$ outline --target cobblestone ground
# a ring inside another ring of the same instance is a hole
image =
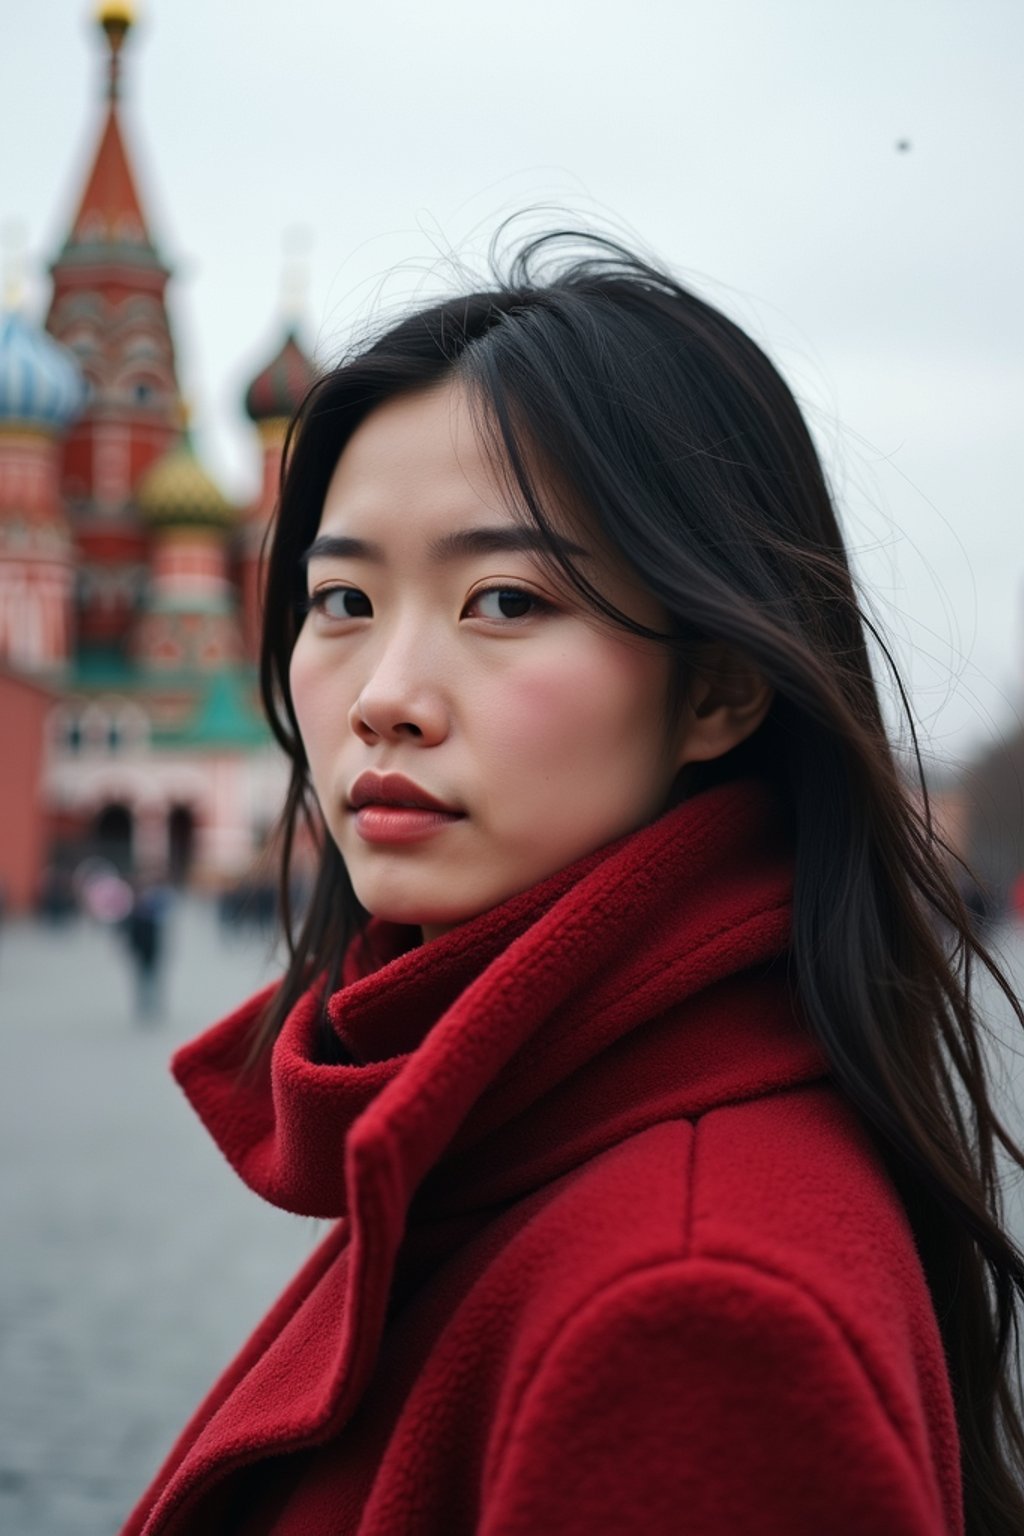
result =
[[[193,902],[179,907],[171,920],[166,1015],[155,1025],[136,1024],[127,961],[113,934],[83,921],[61,930],[11,924],[0,936],[0,1229],[4,1241],[0,1291],[0,1531],[6,1536],[108,1536],[115,1532],[198,1399],[320,1236],[322,1225],[278,1212],[247,1191],[221,1158],[165,1069],[170,1052],[274,974],[277,968],[257,941],[224,938],[209,907]],[[1024,1048],[1003,1053],[1008,1090],[1017,1097],[1011,1124],[1024,1135]],[[1000,936],[1019,985],[1024,986],[1024,933]],[[1012,1222],[1024,1240],[1024,1194],[1019,1183],[1011,1198]],[[1002,1028],[1006,1010],[993,1010]]]
[[[246,1189],[225,1163],[166,1070],[171,1050],[238,1002],[277,971],[259,940],[224,939],[208,906],[185,903],[169,919],[166,1012],[157,1024],[137,1025],[126,957],[114,934],[83,920],[59,930],[12,923],[0,935],[0,1210],[0,1531],[9,1536],[106,1536],[117,1530],[196,1402],[315,1243],[320,1225],[275,1210]]]

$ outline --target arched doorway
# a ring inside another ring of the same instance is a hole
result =
[[[133,839],[133,819],[131,809],[120,801],[104,806],[98,813],[93,824],[92,841],[94,853],[109,860],[126,877],[132,871]]]
[[[195,817],[191,807],[186,805],[174,805],[170,811],[168,821],[168,877],[172,884],[181,885],[186,882],[193,861],[195,840]]]

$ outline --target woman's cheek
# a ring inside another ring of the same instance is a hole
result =
[[[518,754],[542,753],[546,744],[562,759],[572,756],[577,748],[582,755],[618,739],[623,728],[631,728],[639,715],[644,721],[654,700],[660,714],[668,684],[668,668],[662,654],[642,651],[628,642],[598,634],[589,626],[583,626],[575,644],[566,644],[537,655],[530,665],[509,675],[490,693],[489,708],[502,749],[514,747]]]
[[[348,707],[345,703],[343,678],[337,666],[332,667],[314,644],[304,643],[301,633],[292,654],[289,672],[289,684],[293,706],[306,753],[312,768],[317,755],[330,744],[327,738],[332,734],[340,734],[339,726],[344,727],[348,714]]]
[[[303,646],[303,637],[301,634],[292,653],[289,669],[289,687],[293,707],[304,741],[306,737],[306,722],[312,716],[313,684],[314,671],[308,658],[308,646]]]
[[[512,761],[536,760],[544,757],[549,746],[564,755],[578,728],[579,719],[588,707],[581,697],[581,691],[595,687],[597,681],[586,668],[565,667],[556,659],[518,670],[515,676],[505,678],[499,688],[490,690],[481,699],[477,719],[487,723],[487,732],[492,749],[503,756],[510,753]]]

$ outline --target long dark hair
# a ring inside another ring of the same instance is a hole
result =
[[[552,536],[542,483],[546,465],[673,617],[666,636],[684,671],[699,642],[722,642],[753,661],[777,692],[765,724],[718,771],[755,770],[776,782],[792,821],[796,852],[792,960],[802,1007],[839,1085],[860,1112],[882,1154],[910,1217],[947,1351],[961,1437],[967,1531],[989,1535],[1024,1531],[1024,1437],[1014,1372],[1024,1260],[1004,1229],[997,1162],[998,1144],[1023,1168],[1024,1158],[994,1111],[986,1073],[983,1027],[972,999],[972,973],[980,963],[1024,1019],[1006,979],[975,933],[957,892],[949,854],[932,823],[912,722],[907,712],[920,786],[914,792],[895,760],[879,708],[866,635],[892,665],[883,641],[859,606],[825,476],[796,401],[769,359],[734,323],[661,270],[613,242],[586,235],[584,253],[566,254],[564,233],[529,241],[487,291],[466,294],[411,314],[314,385],[290,430],[267,574],[260,686],[269,720],[293,767],[282,825],[282,884],[291,961],[254,1040],[251,1061],[267,1050],[299,993],[322,977],[325,997],[337,987],[344,948],[366,918],[316,806],[289,689],[289,663],[305,597],[300,557],[315,535],[329,479],[350,433],[383,400],[455,377],[468,389],[519,512]],[[320,852],[312,896],[294,932],[286,893],[297,831],[304,821]],[[650,636],[593,590],[551,541],[551,558],[608,621]]]

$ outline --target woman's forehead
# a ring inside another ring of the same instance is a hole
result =
[[[399,519],[410,526],[423,520],[442,521],[484,511],[499,524],[515,520],[507,491],[473,417],[464,387],[451,381],[424,391],[396,396],[375,407],[353,432],[339,458],[328,487],[321,516],[322,528],[338,523]]]
[[[430,389],[393,397],[373,409],[354,431],[337,461],[325,497],[317,532],[435,540],[456,529],[488,527],[536,527],[517,482],[481,412],[460,380],[448,380]],[[560,540],[571,542],[578,558],[596,543],[588,519],[573,510],[569,494],[557,485],[557,477],[536,465],[536,456],[528,452],[531,487],[542,504],[545,522]]]

